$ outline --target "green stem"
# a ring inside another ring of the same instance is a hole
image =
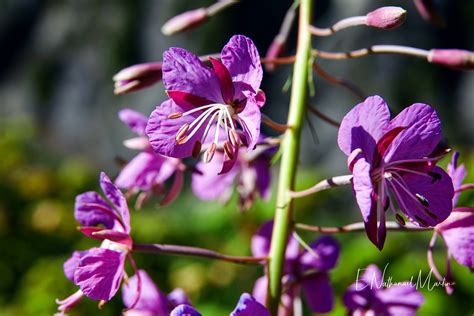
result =
[[[284,266],[286,245],[292,222],[292,199],[289,192],[293,190],[298,162],[300,138],[304,115],[308,88],[308,78],[309,64],[311,56],[311,35],[309,30],[309,26],[312,20],[313,0],[301,0],[299,11],[299,30],[296,57],[294,68],[289,112],[287,124],[289,126],[284,135],[282,145],[282,155],[278,185],[274,223],[269,259],[269,269],[268,306],[272,315],[277,315],[278,307],[281,294],[281,280]]]

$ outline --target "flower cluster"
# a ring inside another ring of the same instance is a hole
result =
[[[334,302],[333,293],[329,278],[328,271],[332,269],[336,266],[339,255],[339,247],[336,241],[332,237],[326,236],[320,238],[309,245],[309,249],[300,252],[299,244],[296,238],[290,236],[286,249],[285,258],[285,272],[284,279],[285,293],[282,297],[281,313],[284,315],[291,315],[295,307],[295,299],[299,297],[302,290],[306,298],[307,303],[312,312],[321,313],[329,312],[333,308]],[[258,232],[252,237],[252,254],[257,257],[268,255],[270,247],[273,226],[273,222],[271,221],[262,225]],[[253,294],[256,299],[263,304],[266,300],[268,283],[268,276],[266,275],[257,280],[254,287]]]

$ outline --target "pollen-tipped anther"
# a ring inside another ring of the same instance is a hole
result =
[[[185,135],[189,129],[190,125],[186,123],[187,124],[185,124],[181,126],[176,134],[175,138],[177,143],[180,144],[182,144],[186,142],[187,140],[187,136],[185,136]]]
[[[203,156],[203,160],[205,163],[209,163],[212,159],[213,158],[215,153],[217,149],[217,145],[214,143],[212,143],[209,148],[205,151]]]

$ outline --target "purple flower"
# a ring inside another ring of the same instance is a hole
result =
[[[230,316],[271,316],[267,309],[248,293],[243,293],[240,298],[238,303],[234,310],[230,314]],[[201,315],[195,308],[190,305],[183,304],[178,306],[171,312],[170,316],[199,316]]]
[[[163,54],[163,81],[170,99],[164,102],[153,111],[149,119],[146,129],[151,145],[156,152],[163,155],[177,158],[196,157],[204,150],[203,161],[208,162],[212,160],[218,147],[226,149],[220,173],[228,172],[237,158],[238,150],[242,140],[249,150],[253,150],[259,138],[261,117],[260,108],[264,102],[264,94],[259,89],[262,78],[262,69],[258,52],[252,41],[244,35],[233,36],[221,52],[221,61],[210,57],[212,69],[203,64],[197,56],[181,48],[171,48]]]
[[[175,306],[182,304],[189,304],[189,300],[183,290],[179,289],[176,289],[167,296],[156,286],[148,274],[143,270],[138,270],[137,274],[128,279],[128,282],[122,285],[122,297],[124,304],[128,308],[124,313],[125,316],[167,316]],[[138,285],[141,284],[140,290],[138,290]]]
[[[364,274],[355,283],[350,286],[344,295],[343,299],[344,303],[348,309],[350,315],[368,315],[405,316],[415,315],[416,311],[424,303],[424,298],[422,294],[416,290],[415,286],[410,284],[404,285],[393,285],[388,288],[383,288],[383,275],[376,265],[369,265],[365,270]]]
[[[285,289],[282,298],[282,304],[280,313],[284,315],[291,315],[294,307],[294,301],[302,289],[311,312],[322,313],[328,312],[333,308],[334,302],[333,293],[329,278],[328,271],[334,268],[337,263],[339,255],[339,247],[336,241],[332,237],[326,236],[321,237],[310,245],[311,251],[304,250],[300,252],[297,240],[291,235],[286,248],[286,253],[284,284]],[[270,246],[273,224],[272,220],[264,224],[252,239],[252,254],[255,256],[264,256],[268,255]],[[254,297],[263,304],[266,300],[268,280],[266,275],[257,280],[253,292]]]
[[[142,113],[129,109],[124,109],[119,112],[120,119],[134,132],[139,136],[125,141],[125,145],[131,148],[144,150],[135,157],[123,168],[115,181],[116,185],[121,188],[126,189],[133,193],[137,192],[141,192],[137,200],[137,206],[140,207],[142,203],[150,198],[153,193],[162,194],[165,189],[165,182],[174,175],[174,179],[169,190],[161,202],[162,205],[171,203],[179,194],[182,188],[184,180],[183,172],[184,166],[179,159],[163,156],[154,152],[150,147],[148,139],[145,134],[145,128],[147,123],[147,119]]]
[[[454,257],[457,262],[474,270],[474,207],[456,207],[459,195],[459,193],[455,193],[452,202],[454,208],[450,216],[444,221],[436,226],[428,252],[429,265],[437,278],[441,281],[444,279],[438,271],[432,258],[432,251],[438,234],[440,234],[447,248],[448,252],[446,260],[446,278],[448,282],[452,281],[450,265],[451,257]],[[462,183],[467,174],[464,164],[456,165],[460,153],[456,152],[452,155],[452,160],[448,167],[448,173],[452,179],[454,188],[457,192],[461,188]],[[449,283],[446,288],[447,293],[452,295],[453,289]]]
[[[353,108],[342,120],[338,136],[339,147],[348,157],[348,165],[353,174],[353,189],[364,220],[368,237],[379,249],[383,248],[386,234],[385,219],[385,209],[390,208],[400,223],[404,225],[404,219],[395,209],[394,198],[402,213],[411,221],[420,226],[434,226],[445,220],[451,212],[454,192],[451,179],[445,171],[435,165],[441,156],[436,154],[435,150],[441,139],[441,124],[435,111],[428,105],[419,103],[411,105],[390,121],[389,107],[380,96],[372,96]]]
[[[76,220],[83,226],[79,229],[87,236],[102,240],[101,248],[94,247],[88,250],[74,252],[71,258],[64,263],[64,273],[72,282],[80,287],[81,293],[93,300],[109,301],[119,289],[124,273],[124,267],[127,256],[135,268],[135,265],[131,256],[132,242],[130,235],[130,215],[126,200],[121,191],[113,184],[105,173],[100,174],[100,185],[108,201],[95,192],[86,192],[76,197],[75,209],[74,213]],[[60,300],[58,304],[63,305]]]
[[[215,154],[218,159],[214,159],[209,163],[199,162],[196,167],[197,171],[192,175],[192,188],[195,195],[203,200],[218,200],[222,203],[226,203],[231,197],[235,184],[239,195],[239,205],[242,212],[250,209],[258,194],[264,199],[269,199],[271,192],[271,174],[270,170],[271,158],[275,148],[260,148],[253,152],[249,153],[243,148],[239,149],[240,154],[234,166],[228,173],[220,175],[218,173],[221,167],[220,160],[225,154],[219,151]]]

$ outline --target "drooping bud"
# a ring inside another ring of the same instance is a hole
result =
[[[445,25],[445,22],[443,18],[440,14],[435,2],[436,1],[430,0],[414,0],[415,5],[418,11],[424,20],[428,21],[437,26],[441,27]]]
[[[150,86],[156,83],[162,79],[162,62],[152,62],[150,63],[146,63],[134,65],[121,70],[113,77],[114,83],[115,81],[114,92],[116,94],[123,94],[128,93],[142,89]]]
[[[406,10],[400,7],[392,6],[388,6],[386,7],[382,7],[370,12],[366,15],[366,25],[371,26],[376,28],[388,30],[396,28],[403,24],[406,18]]]
[[[428,62],[433,63],[460,70],[470,70],[474,69],[474,52],[465,50],[457,49],[431,49],[428,55]]]
[[[268,49],[265,57],[266,59],[271,60],[280,57],[283,52],[284,52],[285,48],[285,43],[286,39],[280,34],[278,34],[274,39]],[[273,63],[265,63],[265,69],[270,72],[274,70],[277,66]]]
[[[198,26],[203,23],[209,18],[208,11],[204,8],[201,8],[189,11],[180,14],[174,17],[169,20],[162,26],[161,30],[164,35],[168,36],[176,34],[193,28]]]

